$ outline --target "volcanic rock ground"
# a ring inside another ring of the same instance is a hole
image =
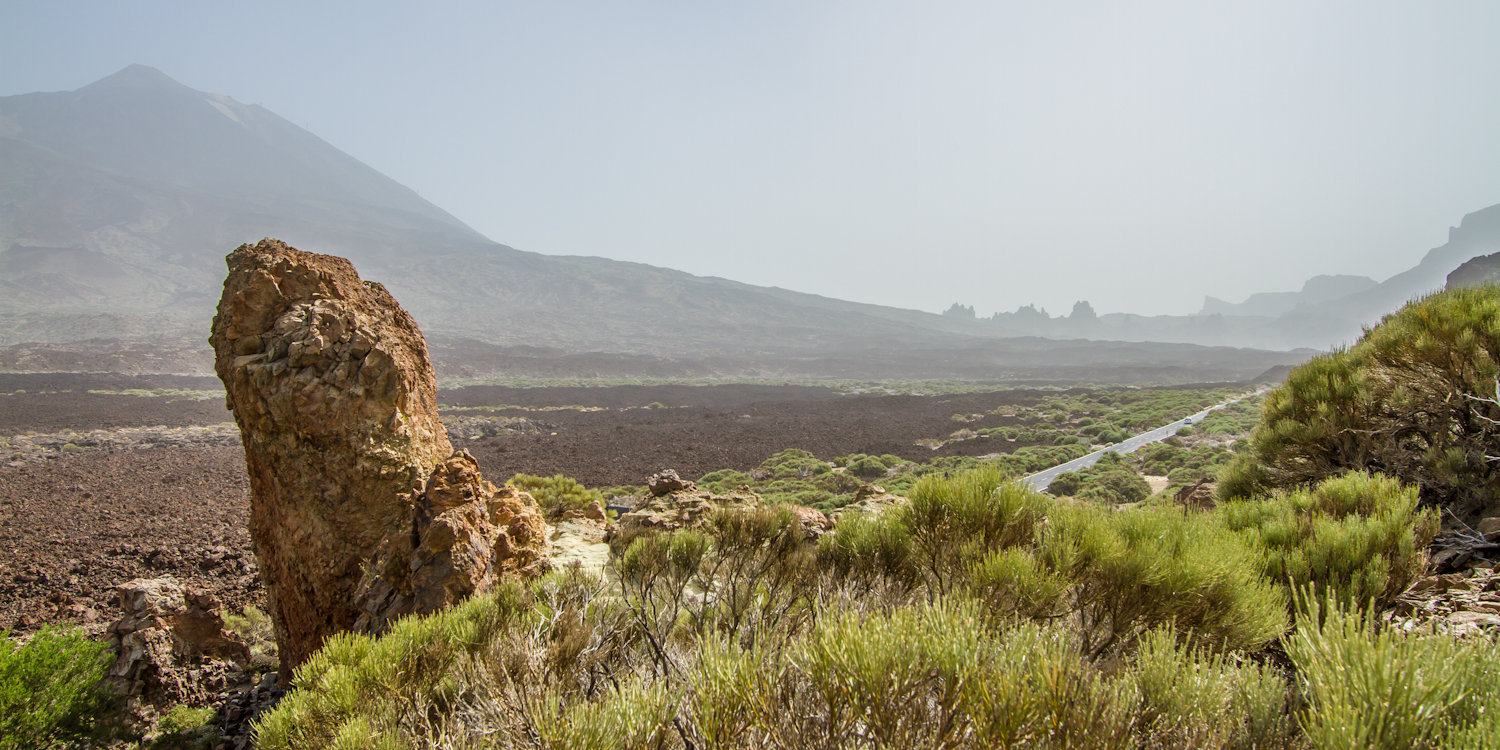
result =
[[[119,615],[111,599],[114,586],[136,577],[169,575],[212,588],[231,610],[264,602],[247,533],[248,491],[242,451],[214,378],[58,374],[0,375],[0,484],[0,626],[28,630],[46,622],[105,623]],[[438,392],[442,415],[456,446],[475,454],[485,475],[498,481],[520,472],[539,475],[566,474],[590,486],[638,484],[657,469],[672,468],[691,478],[722,468],[749,469],[783,448],[802,448],[824,458],[853,453],[892,453],[920,461],[943,455],[977,455],[1011,450],[1005,441],[973,440],[948,444],[936,452],[914,444],[919,439],[945,436],[961,427],[949,418],[1035,400],[1056,391],[1015,391],[935,396],[843,395],[824,387],[721,385],[530,389],[480,386]],[[158,396],[118,395],[167,388]]]

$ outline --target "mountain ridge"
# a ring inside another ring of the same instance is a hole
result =
[[[430,336],[512,346],[697,359],[821,361],[818,372],[921,372],[983,372],[1011,361],[1044,368],[1048,355],[1020,355],[1023,350],[1053,351],[1058,364],[1077,359],[1076,344],[1039,343],[999,346],[1020,333],[992,322],[855,302],[592,256],[548,256],[496,244],[419,195],[263,107],[191,89],[150,67],[132,66],[76,91],[0,96],[0,347],[30,342],[69,343],[101,338],[181,340],[201,346],[225,272],[222,258],[240,244],[273,236],[303,250],[350,258],[363,278],[384,283]],[[1265,353],[1244,357],[1168,344],[1123,349],[1100,344],[1098,352],[1115,352],[1139,367],[1189,368],[1196,378],[1241,377],[1301,356]],[[1233,368],[1205,365],[1216,358]]]

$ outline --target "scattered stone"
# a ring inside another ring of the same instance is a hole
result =
[[[646,484],[652,497],[660,497],[671,493],[696,490],[694,483],[688,480],[682,479],[676,471],[671,469],[666,469],[649,477]]]
[[[1500,578],[1490,569],[1475,569],[1462,572],[1428,576],[1413,583],[1385,614],[1386,620],[1408,632],[1423,628],[1456,636],[1474,635],[1487,629],[1500,627]]]
[[[1493,534],[1500,533],[1500,517],[1487,517],[1480,520],[1475,528],[1477,532],[1487,537]]]

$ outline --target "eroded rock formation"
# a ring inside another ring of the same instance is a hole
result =
[[[394,533],[386,537],[366,571],[356,598],[363,612],[353,629],[364,632],[383,632],[395,618],[415,612],[431,612],[449,606],[473,594],[486,592],[497,579],[511,573],[533,575],[547,567],[546,549],[549,530],[531,497],[510,486],[498,487],[484,480],[473,456],[459,451],[438,466],[419,495],[414,495],[413,533]]]
[[[380,284],[362,281],[347,259],[301,252],[269,239],[236,249],[226,260],[229,270],[210,339],[215,351],[215,364],[242,435],[252,493],[250,530],[267,588],[284,678],[332,633],[356,628],[377,629],[398,613],[431,611],[467,594],[484,592],[498,575],[530,566],[545,556],[546,528],[530,496],[496,489],[482,480],[472,458],[455,455],[436,412],[436,379],[417,323]]]
[[[135,579],[116,588],[123,617],[111,625],[109,635],[118,655],[107,676],[117,689],[130,698],[132,711],[141,718],[180,703],[201,706],[239,679],[241,669],[248,664],[251,655],[246,645],[226,630],[217,599],[207,591],[181,586],[176,579],[168,577],[153,579]]]

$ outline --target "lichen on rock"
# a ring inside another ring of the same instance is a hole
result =
[[[543,559],[548,536],[534,501],[522,492],[506,495],[484,482],[472,460],[454,452],[437,414],[435,374],[418,324],[380,284],[361,280],[347,259],[298,251],[279,241],[268,239],[238,248],[226,258],[229,271],[211,335],[215,365],[241,433],[251,488],[251,534],[269,598],[284,678],[334,633],[358,628],[376,630],[399,612],[379,610],[382,605],[423,613],[485,589],[496,575],[537,569],[535,559]],[[405,539],[414,554],[403,559],[391,540]],[[373,567],[385,588],[368,578]],[[383,596],[384,605],[371,604],[370,596]]]

